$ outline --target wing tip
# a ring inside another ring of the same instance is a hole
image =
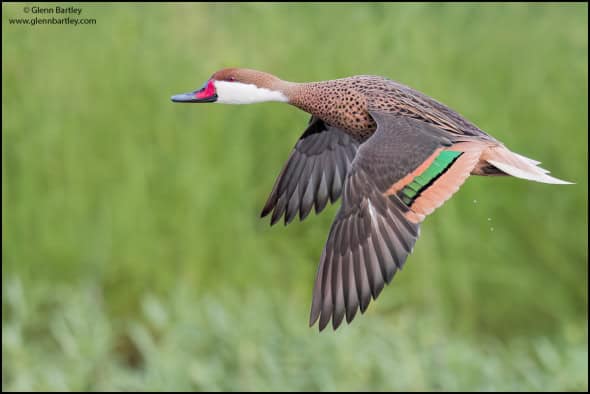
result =
[[[320,332],[324,330],[330,321],[331,319],[331,315],[329,314],[323,314],[323,312],[320,316],[319,323],[319,330]]]
[[[310,316],[309,325],[310,328],[313,327],[317,320],[319,316],[319,314],[314,316],[313,314]]]
[[[320,321],[318,325],[318,331],[320,332],[324,331],[331,321],[332,325],[333,331],[336,331],[342,324],[344,320],[344,314],[341,318],[337,318],[334,316],[329,317],[325,320],[320,319]],[[311,329],[315,324],[316,322],[319,317],[319,315],[314,319],[310,319],[309,326]],[[349,322],[347,317],[346,319],[347,323],[351,323]]]
[[[260,214],[260,218],[264,218],[265,217],[269,214],[272,209],[273,208],[265,206],[262,210]]]

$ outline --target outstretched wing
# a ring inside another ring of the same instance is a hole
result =
[[[345,182],[342,205],[332,225],[327,242],[322,254],[314,288],[310,320],[312,326],[319,317],[319,329],[323,329],[331,319],[335,330],[345,317],[348,323],[353,319],[358,309],[364,312],[372,298],[376,299],[386,283],[390,282],[397,270],[403,266],[419,235],[419,223],[453,194],[469,175],[479,156],[479,151],[457,150],[462,144],[453,145],[435,126],[407,117],[375,112],[371,114],[377,123],[377,132],[359,148]]]
[[[316,214],[324,209],[328,200],[335,202],[340,196],[345,178],[348,172],[358,147],[358,142],[341,130],[326,124],[320,118],[312,117],[306,130],[295,145],[287,162],[276,180],[272,191],[261,213],[261,217],[267,216],[272,210],[271,225],[275,224],[284,213],[285,225],[292,221],[298,211],[301,221],[307,216],[315,204]]]

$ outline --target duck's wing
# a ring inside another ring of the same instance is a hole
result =
[[[364,312],[372,298],[376,299],[386,283],[390,282],[397,270],[401,269],[419,234],[419,223],[453,194],[469,175],[479,157],[480,151],[462,151],[452,150],[461,145],[454,145],[432,125],[408,117],[372,112],[378,126],[374,135],[360,146],[345,182],[342,205],[332,225],[321,259],[315,282],[310,319],[310,326],[319,318],[319,329],[323,329],[332,318],[333,328],[339,327],[345,315],[348,323],[353,319],[358,309]]]
[[[475,138],[483,141],[498,142],[492,137],[451,108],[429,96],[410,87],[395,81],[385,79],[381,79],[374,87],[365,91],[367,97],[369,109],[414,118],[435,126],[449,138],[456,141]]]
[[[271,225],[277,222],[284,214],[285,224],[291,222],[298,212],[301,220],[306,217],[314,205],[317,214],[324,209],[328,200],[335,202],[340,196],[345,179],[357,150],[359,143],[343,131],[327,124],[317,117],[312,117],[307,128],[294,147],[287,162],[276,179],[273,189],[261,213],[261,217],[267,216],[272,210]]]

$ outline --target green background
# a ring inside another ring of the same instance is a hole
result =
[[[8,19],[47,15],[24,14],[23,4],[2,4],[2,390],[429,390],[587,390],[588,158],[588,5],[404,5],[396,4],[270,5],[266,4],[82,5],[82,17],[97,19],[96,25],[14,25]],[[199,87],[215,70],[233,66],[260,69],[292,81],[326,80],[359,74],[383,75],[413,87],[449,105],[515,151],[538,160],[556,176],[577,183],[569,186],[540,184],[512,178],[471,177],[458,193],[424,222],[420,238],[404,269],[362,316],[335,332],[307,328],[312,287],[318,260],[337,206],[289,226],[271,226],[258,215],[288,154],[305,127],[309,115],[287,105],[275,103],[242,106],[172,104],[168,97]]]

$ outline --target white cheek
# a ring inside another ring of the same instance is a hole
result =
[[[252,84],[245,84],[238,82],[215,81],[216,92],[218,97],[216,102],[226,104],[247,104],[272,101],[287,102],[288,98],[281,92],[258,87]]]

